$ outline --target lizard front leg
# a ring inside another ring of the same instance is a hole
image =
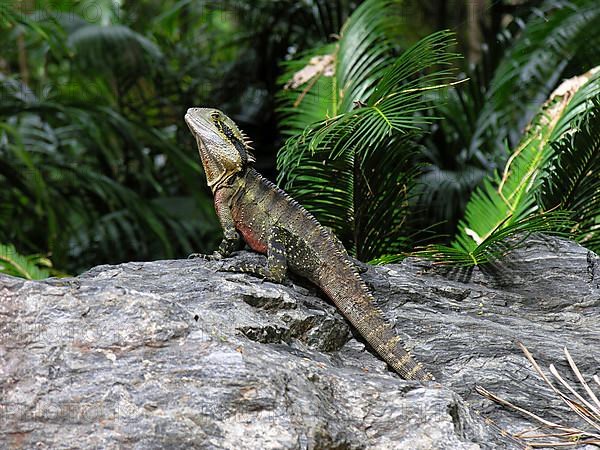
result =
[[[283,283],[286,277],[287,271],[286,243],[287,239],[285,230],[279,227],[274,227],[269,235],[267,245],[267,265],[245,263],[235,264],[222,270],[246,273],[260,277],[266,280],[281,284]]]
[[[210,254],[206,254],[194,253],[188,256],[188,258],[202,258],[210,260],[219,260],[228,256],[234,251],[238,249],[241,239],[239,234],[235,227],[230,208],[227,201],[229,196],[225,192],[225,195],[220,195],[216,198],[215,205],[215,209],[223,231],[223,238],[217,250]]]

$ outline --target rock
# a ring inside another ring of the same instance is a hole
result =
[[[491,403],[473,391],[477,384],[549,419],[564,415],[565,409],[536,376],[514,341],[524,341],[542,366],[566,367],[561,349],[566,345],[583,373],[590,377],[599,371],[600,264],[598,257],[571,241],[535,237],[492,272],[445,270],[428,262],[410,258],[397,265],[371,268],[363,275],[387,315],[420,360],[431,368],[441,385],[403,381],[357,339],[337,311],[310,285],[299,279],[287,286],[272,284],[247,275],[218,271],[227,263],[196,260],[159,261],[96,267],[76,278],[33,282],[0,275],[0,448],[73,448],[340,449],[518,449],[474,412],[478,410],[512,433],[532,427],[526,418]],[[243,251],[234,258],[254,261],[263,257]]]

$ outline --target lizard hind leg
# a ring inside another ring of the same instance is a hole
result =
[[[235,264],[223,269],[227,271],[246,273],[260,277],[266,280],[281,284],[285,281],[287,272],[286,241],[286,235],[284,230],[279,227],[274,227],[268,239],[267,250],[267,265],[265,266],[260,264],[244,263]]]

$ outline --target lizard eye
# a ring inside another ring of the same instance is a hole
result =
[[[215,122],[218,122],[220,119],[220,113],[216,111],[212,112],[210,114],[211,119]]]

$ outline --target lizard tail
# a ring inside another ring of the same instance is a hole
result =
[[[347,277],[340,277],[336,274],[330,277],[326,276],[322,278],[321,288],[335,304],[343,314],[383,359],[402,377],[409,380],[432,381],[434,377],[410,353],[404,346],[400,336],[395,334],[390,324],[385,318],[380,310],[375,306],[373,297],[369,293],[367,287],[356,273],[349,281]]]

